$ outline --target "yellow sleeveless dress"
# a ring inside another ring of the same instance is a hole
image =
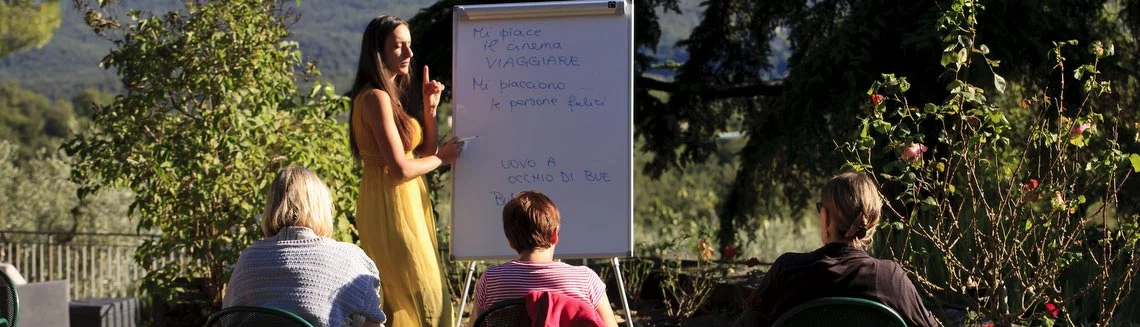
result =
[[[368,110],[360,106],[352,117],[355,136],[363,163],[363,174],[360,184],[356,210],[356,226],[359,233],[361,246],[378,267],[381,281],[382,308],[389,320],[384,324],[389,327],[452,327],[450,292],[446,287],[438,257],[435,222],[431,201],[422,176],[405,181],[396,180],[386,172],[374,135],[380,131],[369,130],[362,122],[362,110]],[[412,146],[404,155],[408,158],[414,158],[412,150],[422,142],[421,126],[413,119],[414,124]]]

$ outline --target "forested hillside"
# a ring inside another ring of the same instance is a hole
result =
[[[98,66],[100,59],[110,51],[111,43],[95,35],[83,22],[83,17],[71,7],[70,2],[65,2],[61,4],[63,20],[49,43],[42,48],[25,50],[0,59],[0,81],[17,81],[21,87],[45,95],[54,100],[66,100],[85,89],[93,89],[114,94],[121,86],[113,71],[104,70]],[[399,0],[377,1],[360,0],[328,1],[302,1],[296,9],[302,16],[291,30],[294,39],[299,42],[306,60],[316,60],[325,80],[332,81],[338,90],[346,89],[355,68],[359,47],[360,32],[371,17],[384,14],[395,14],[408,20],[419,10],[433,4],[435,0]],[[682,62],[687,58],[682,49],[671,46],[687,35],[699,21],[701,11],[698,0],[680,1],[683,15],[669,14],[662,16],[662,45],[657,50],[657,57]],[[180,2],[168,0],[149,0],[145,1],[126,1],[126,6],[149,10],[173,9]],[[450,42],[450,40],[417,40],[416,47],[429,47],[435,42]]]

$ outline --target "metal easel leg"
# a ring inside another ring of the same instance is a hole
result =
[[[626,326],[633,327],[634,325],[626,291],[623,278],[622,276],[618,257],[613,257],[612,261],[620,292],[622,304],[622,308],[624,309],[626,321]]]
[[[473,277],[475,271],[476,261],[471,261],[469,264],[466,280],[461,299],[461,304],[460,309],[457,315],[456,323],[455,327],[461,327],[463,322],[462,316],[466,306],[470,288]],[[477,317],[470,317],[473,319]]]

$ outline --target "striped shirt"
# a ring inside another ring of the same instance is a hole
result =
[[[580,266],[572,266],[562,262],[528,262],[516,260],[497,266],[488,268],[476,284],[476,301],[480,310],[484,311],[494,304],[507,299],[521,298],[531,291],[548,291],[561,294],[581,301],[596,309],[605,298],[605,285],[594,271],[586,267]]]

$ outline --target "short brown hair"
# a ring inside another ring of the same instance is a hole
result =
[[[546,248],[553,245],[551,240],[556,229],[560,224],[560,215],[558,209],[550,199],[542,193],[534,191],[524,191],[519,193],[503,207],[502,220],[504,232],[511,247],[520,253],[532,251],[539,248]]]
[[[306,227],[312,230],[318,235],[324,237],[330,237],[333,231],[333,209],[331,193],[327,186],[312,171],[300,166],[289,166],[280,171],[273,182],[267,195],[265,211],[262,215],[261,228],[265,237],[275,236],[280,230],[290,226]]]
[[[882,199],[873,180],[867,176],[860,173],[849,172],[834,176],[828,180],[821,192],[822,204],[835,227],[833,231],[843,236],[844,240],[853,240],[857,245],[864,246],[869,245],[881,216]]]

